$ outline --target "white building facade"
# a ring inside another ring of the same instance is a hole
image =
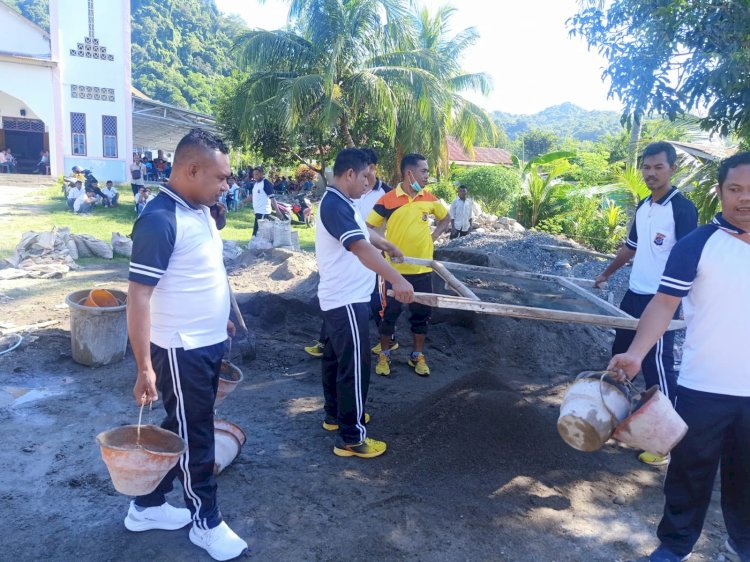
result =
[[[49,150],[51,175],[64,175],[76,165],[91,170],[100,181],[126,182],[128,166],[132,159],[132,122],[130,26],[130,0],[50,0],[50,35],[0,2],[0,103],[0,148],[10,147],[19,162],[19,172],[28,171],[28,166],[38,163],[40,150]]]

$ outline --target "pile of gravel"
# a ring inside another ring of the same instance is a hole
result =
[[[443,250],[450,252],[465,250],[482,254],[487,256],[489,266],[510,269],[517,269],[566,277],[574,277],[592,279],[601,273],[608,265],[609,260],[580,253],[545,249],[541,246],[564,246],[583,249],[586,248],[563,237],[559,237],[538,231],[510,232],[498,231],[481,233],[474,232],[464,237],[440,243],[436,247],[437,255]],[[611,277],[606,291],[592,290],[596,295],[616,304],[620,302],[628,287],[630,267],[623,267]]]

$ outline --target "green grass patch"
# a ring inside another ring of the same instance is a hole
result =
[[[8,257],[12,255],[22,233],[29,231],[47,231],[55,227],[69,227],[74,234],[89,234],[99,239],[110,242],[112,232],[130,235],[135,218],[134,201],[129,184],[117,187],[120,194],[120,205],[116,208],[95,208],[90,215],[77,215],[70,212],[59,187],[52,187],[38,193],[26,200],[20,200],[9,207],[9,212],[0,218],[0,258]],[[221,233],[223,239],[236,241],[244,246],[250,240],[255,217],[250,208],[228,213],[227,224]],[[309,251],[314,251],[314,228],[300,227],[293,228],[298,231],[301,249]]]

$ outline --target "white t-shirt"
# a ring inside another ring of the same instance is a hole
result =
[[[365,222],[352,200],[333,187],[328,187],[321,201],[316,220],[316,232],[315,247],[320,277],[318,291],[321,310],[326,311],[352,304],[369,302],[375,285],[376,274],[363,265],[357,257],[350,252],[351,245],[358,240],[369,240],[369,233]]]
[[[111,199],[112,198],[119,193],[118,192],[115,187],[106,187],[102,189],[102,193],[106,196]]]
[[[253,184],[252,195],[253,207],[255,214],[270,215],[273,211],[271,201],[275,196],[273,186],[268,182],[262,180]]]
[[[142,163],[138,164],[134,163],[130,165],[131,177],[131,183],[135,185],[145,185],[145,177],[147,170],[146,166]],[[133,171],[138,171],[136,170],[140,170],[140,178],[136,179],[132,176]]]
[[[68,199],[77,199],[81,193],[84,193],[84,189],[73,186],[69,190],[67,196]]]
[[[670,255],[659,289],[660,293],[683,298],[683,306],[687,329],[678,385],[697,391],[733,396],[750,397],[750,348],[747,337],[750,332],[750,245],[734,236],[738,234],[746,238],[750,236],[727,222],[720,212],[711,224],[700,227],[677,244]]]
[[[83,204],[88,203],[88,197],[85,191],[84,191],[79,195],[78,195],[74,202],[73,207],[73,208],[75,212],[79,212],[80,209]]]

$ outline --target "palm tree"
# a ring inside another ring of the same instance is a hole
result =
[[[564,182],[559,178],[571,167],[568,159],[574,157],[575,153],[564,151],[555,151],[546,154],[540,155],[525,163],[513,155],[514,165],[521,175],[523,193],[529,206],[530,213],[528,227],[534,228],[555,199],[574,187]]]
[[[495,129],[491,119],[458,95],[459,89],[469,87],[472,80],[459,74],[453,62],[449,67],[438,49],[421,48],[414,18],[408,18],[400,0],[291,0],[288,29],[272,31],[254,30],[241,34],[236,43],[239,62],[250,74],[232,98],[228,113],[233,125],[247,138],[273,131],[289,137],[314,137],[321,153],[338,145],[355,146],[355,137],[363,139],[362,129],[375,124],[388,143],[433,154],[444,149],[446,134],[455,132],[465,145],[472,145],[477,138],[492,137]],[[455,48],[464,45],[459,36]],[[388,22],[383,25],[382,12]]]

